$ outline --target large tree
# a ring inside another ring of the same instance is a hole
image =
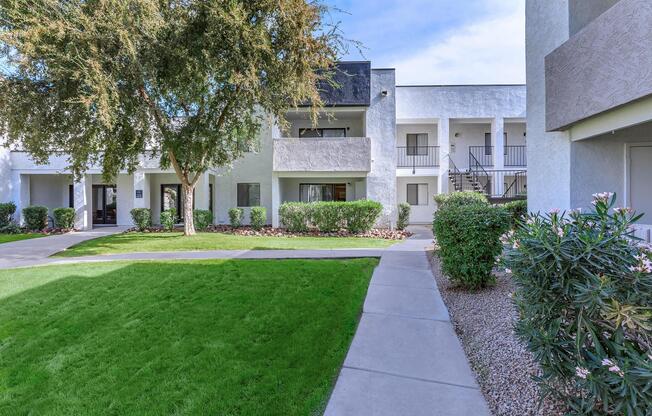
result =
[[[268,120],[283,124],[285,110],[306,102],[313,103],[313,117],[321,103],[317,86],[329,77],[329,71],[345,43],[334,25],[327,18],[327,8],[317,0],[34,0],[0,0],[0,123],[9,143],[25,149],[37,163],[46,163],[53,152],[67,153],[72,176],[79,178],[90,166],[100,165],[106,178],[113,178],[121,170],[134,171],[143,152],[159,157],[162,167],[174,169],[183,188],[185,235],[195,234],[192,210],[194,188],[201,175],[211,168],[228,165],[254,146],[262,124]]]

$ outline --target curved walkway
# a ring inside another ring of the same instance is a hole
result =
[[[432,234],[424,227],[418,227],[413,237],[384,251],[379,265],[374,272],[364,305],[362,317],[327,407],[325,416],[395,416],[399,415],[482,416],[490,413],[450,321],[448,313],[436,285],[425,250],[432,244]]]

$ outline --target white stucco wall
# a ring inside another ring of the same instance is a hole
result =
[[[48,215],[52,216],[54,208],[69,207],[69,184],[73,183],[67,175],[62,175],[36,174],[30,176],[30,205],[40,205],[48,207]]]
[[[300,201],[300,184],[308,184],[312,183],[327,184],[346,184],[346,197],[347,201],[365,198],[366,194],[365,190],[366,186],[366,182],[365,178],[352,178],[348,177],[338,178],[327,177],[321,178],[310,177],[308,178],[280,178],[281,202],[296,202]]]
[[[528,0],[526,4],[526,69],[527,91],[528,195],[528,209],[533,212],[544,211],[554,208],[571,209],[571,188],[570,184],[571,164],[571,147],[568,133],[547,133],[545,129],[545,72],[544,57],[569,38],[568,0]]]
[[[437,133],[437,124],[421,124],[397,124],[397,146],[402,147],[406,146],[407,142],[407,134],[420,134],[424,133],[428,135],[428,146],[438,146]]]
[[[416,224],[431,223],[436,209],[436,205],[434,201],[434,196],[437,192],[437,177],[433,176],[429,176],[425,177],[401,177],[397,178],[397,197],[398,203],[403,203],[407,202],[407,184],[428,184],[428,204],[411,206],[410,223]]]

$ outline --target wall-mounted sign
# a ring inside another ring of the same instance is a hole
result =
[[[143,190],[136,190],[135,193],[135,197],[138,198],[143,198]]]

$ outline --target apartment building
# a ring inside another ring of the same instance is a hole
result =
[[[381,202],[384,207],[379,226],[392,226],[395,222],[398,203],[405,202],[412,204],[412,223],[429,223],[436,208],[433,199],[434,194],[470,189],[482,192],[495,199],[524,198],[527,188],[525,85],[396,86],[394,69],[372,69],[370,62],[343,62],[338,65],[337,88],[324,86],[323,97],[326,105],[316,126],[311,124],[308,108],[293,109],[287,112],[288,128],[283,130],[272,124],[262,127],[257,151],[249,153],[228,167],[209,170],[199,180],[195,194],[195,208],[213,210],[216,223],[228,223],[228,209],[241,206],[246,212],[253,206],[266,206],[270,225],[279,226],[278,208],[285,201],[341,201],[367,198]],[[63,206],[75,207],[77,215],[77,227],[81,229],[106,225],[131,225],[130,210],[135,207],[152,209],[154,222],[158,222],[161,211],[173,207],[182,209],[180,184],[173,171],[159,168],[158,160],[142,155],[138,169],[132,174],[121,172],[110,184],[103,180],[99,168],[92,166],[80,181],[74,183],[66,170],[66,156],[53,156],[48,165],[35,165],[24,152],[0,149],[0,200],[13,200],[20,208],[30,205],[44,205],[52,209]]]
[[[527,114],[528,158],[530,177],[527,196],[530,211],[544,211],[554,208],[566,209],[588,207],[593,193],[607,191],[616,193],[619,205],[631,207],[646,214],[639,223],[640,235],[649,240],[652,226],[652,70],[652,24],[652,3],[647,0],[528,0],[526,8]]]

